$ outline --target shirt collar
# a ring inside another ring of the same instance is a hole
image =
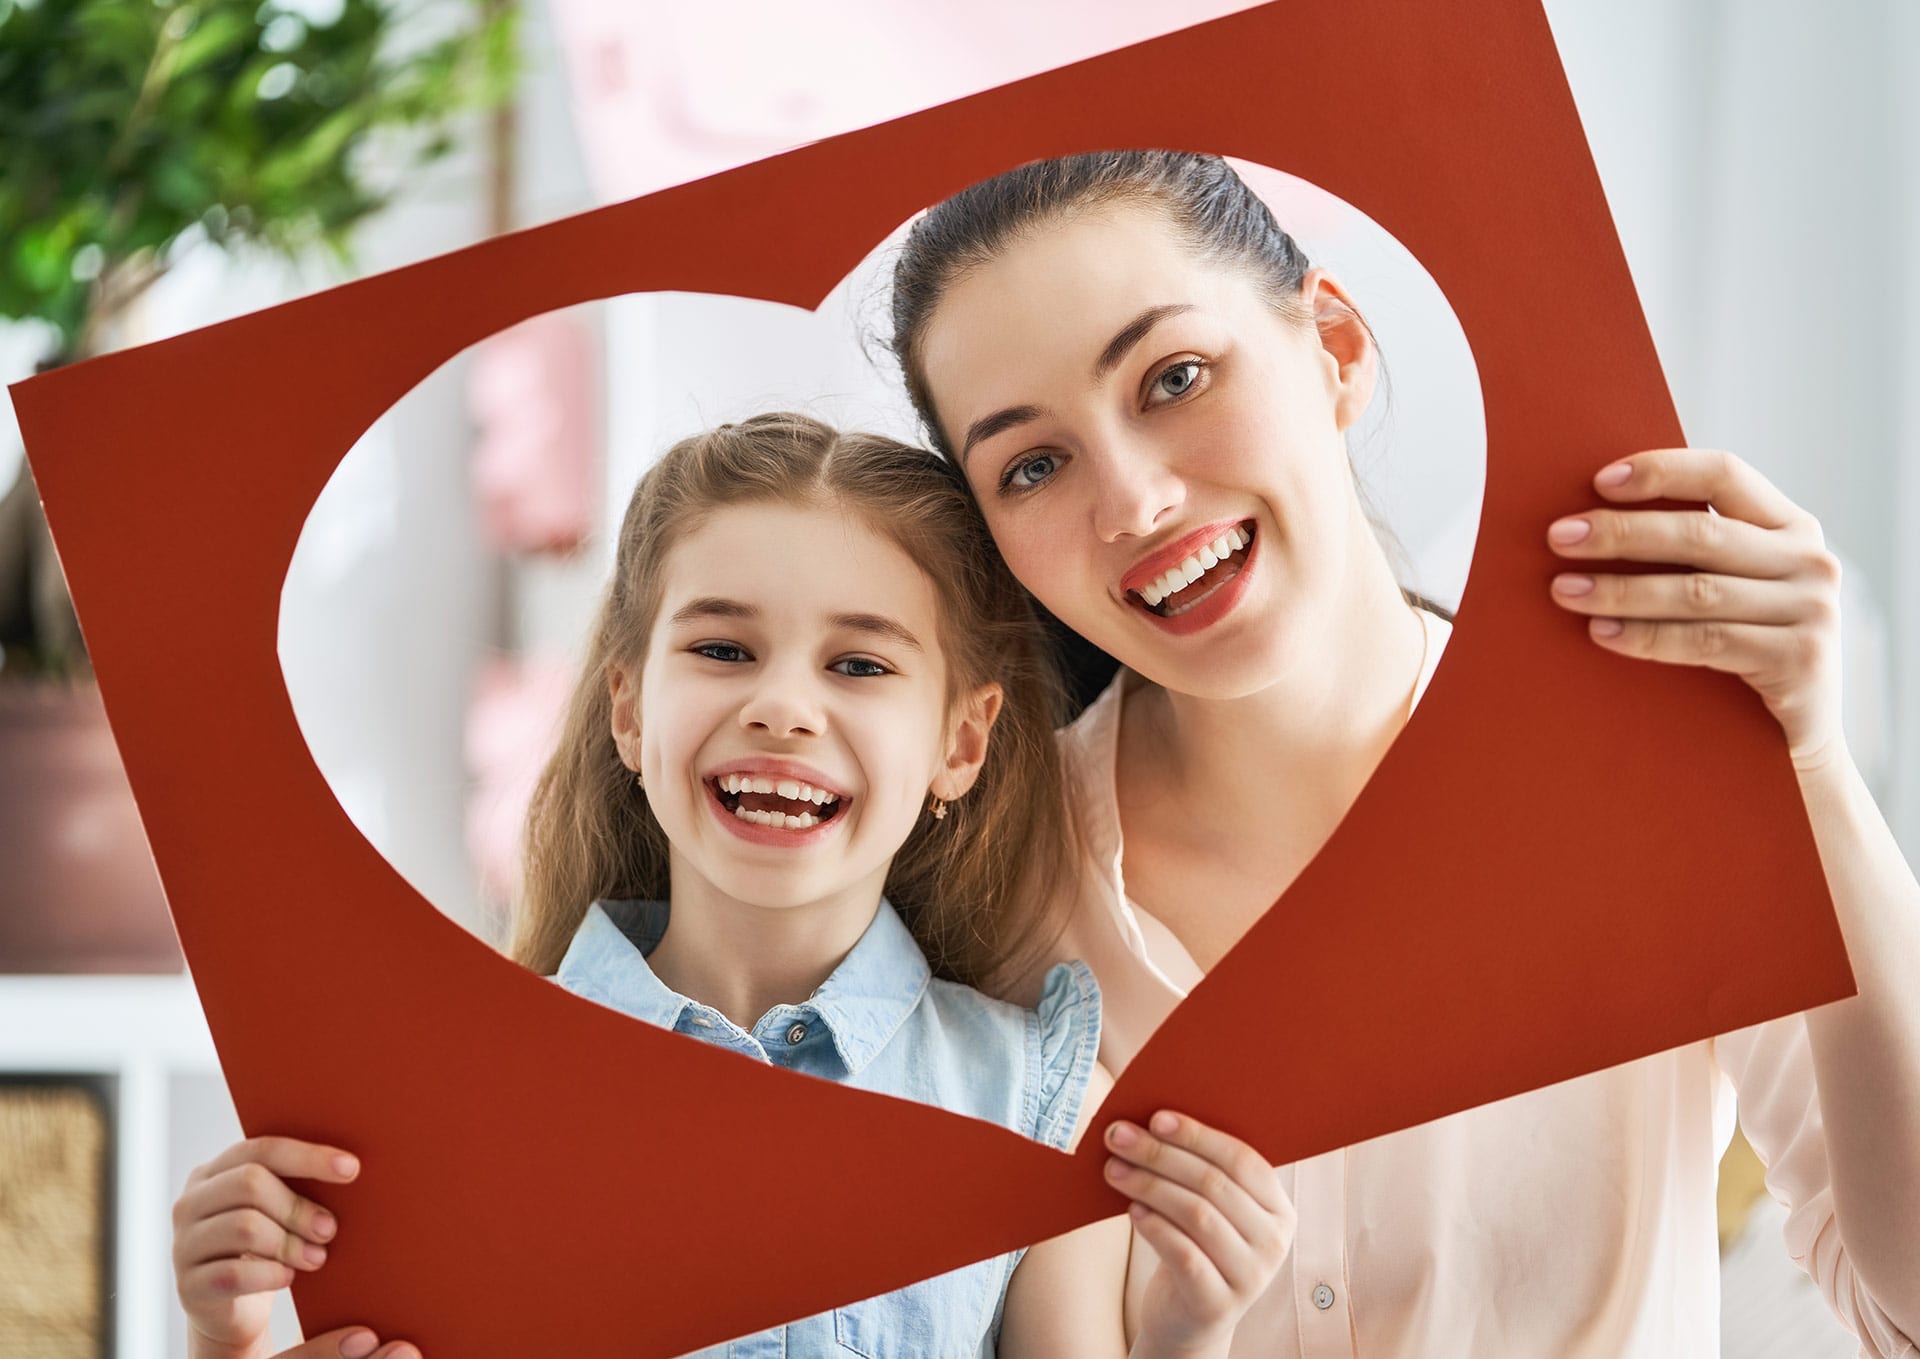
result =
[[[919,1002],[932,977],[922,951],[890,903],[882,899],[873,921],[847,956],[813,995],[800,1005],[776,1007],[782,1012],[812,1011],[825,1026],[849,1076],[858,1074],[884,1047]],[[666,934],[670,908],[664,901],[596,901],[589,909],[562,960],[556,979],[566,988],[661,1028],[676,1029],[689,1010],[715,1013],[669,988],[652,970],[645,958]]]

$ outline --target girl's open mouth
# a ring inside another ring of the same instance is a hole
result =
[[[1195,607],[1238,576],[1248,560],[1256,531],[1255,522],[1247,520],[1200,547],[1153,580],[1127,592],[1131,603],[1160,618],[1175,618]]]
[[[707,781],[719,803],[733,816],[743,822],[776,830],[805,831],[832,820],[841,812],[844,801],[841,796],[797,780],[750,774],[726,774]]]

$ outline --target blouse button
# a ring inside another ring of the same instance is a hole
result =
[[[791,1045],[797,1045],[803,1041],[808,1032],[808,1026],[803,1022],[796,1022],[786,1031],[786,1041]]]
[[[1314,1305],[1321,1310],[1326,1310],[1332,1307],[1335,1301],[1335,1294],[1333,1289],[1324,1283],[1316,1287],[1311,1295]]]

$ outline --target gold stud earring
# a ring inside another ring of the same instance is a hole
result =
[[[929,811],[934,820],[942,820],[946,819],[948,803],[937,796],[931,796]]]

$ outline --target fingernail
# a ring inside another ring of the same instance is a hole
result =
[[[1117,1121],[1109,1126],[1109,1140],[1112,1145],[1123,1147],[1134,1145],[1139,1140],[1139,1132],[1129,1123]]]
[[[340,1353],[344,1359],[364,1359],[374,1351],[378,1344],[377,1338],[373,1333],[365,1331],[357,1331],[342,1339],[340,1346]]]
[[[1128,1168],[1127,1163],[1117,1158],[1109,1158],[1105,1168],[1108,1178],[1117,1180],[1123,1177]]]
[[[1557,593],[1570,597],[1579,597],[1591,593],[1595,584],[1594,577],[1583,575],[1561,575],[1554,578],[1553,587]]]
[[[1128,1211],[1130,1216],[1136,1220],[1144,1219],[1150,1210],[1143,1204],[1136,1201],[1130,1205]]]
[[[359,1161],[350,1155],[342,1154],[335,1157],[333,1162],[336,1172],[341,1175],[350,1178],[357,1175],[359,1168]]]
[[[312,1230],[314,1234],[324,1239],[331,1239],[337,1230],[337,1221],[330,1213],[323,1211],[316,1214],[312,1223]]]
[[[1634,468],[1630,462],[1617,462],[1601,470],[1595,477],[1595,481],[1598,486],[1612,488],[1623,484],[1631,478]]]
[[[1592,636],[1603,638],[1611,638],[1616,637],[1624,631],[1624,625],[1621,620],[1608,618],[1591,619],[1590,626],[1590,632]]]
[[[1150,1121],[1150,1128],[1155,1133],[1162,1136],[1170,1136],[1178,1130],[1179,1124],[1177,1119],[1173,1114],[1166,1111],[1160,1111],[1154,1115]]]
[[[1571,518],[1557,521],[1550,527],[1549,534],[1550,541],[1562,545],[1571,545],[1581,542],[1589,536],[1591,529],[1590,522],[1582,518]]]
[[[326,1251],[324,1247],[310,1243],[303,1246],[302,1253],[303,1258],[308,1265],[316,1267],[324,1263],[326,1256]]]

